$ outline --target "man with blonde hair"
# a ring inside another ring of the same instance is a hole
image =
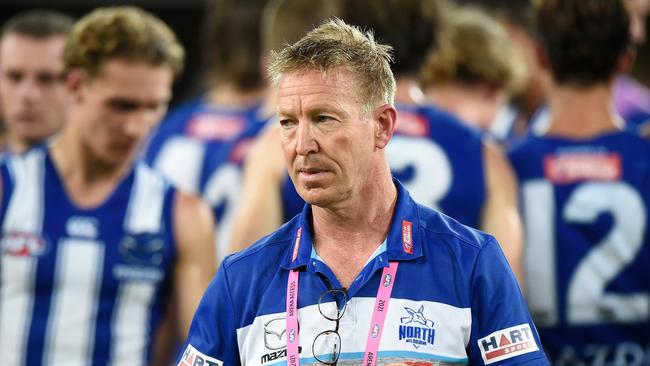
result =
[[[419,72],[430,49],[437,49],[438,31],[447,14],[446,7],[434,0],[356,0],[343,2],[341,12],[345,20],[354,25],[371,29],[377,37],[393,46],[394,60],[391,66],[396,82],[395,105],[399,118],[395,133],[387,149],[388,161],[392,174],[402,182],[416,201],[446,214],[466,225],[480,229],[494,235],[501,245],[512,269],[519,279],[521,271],[521,258],[523,249],[521,222],[517,209],[517,188],[512,171],[499,149],[455,117],[427,103],[419,87]],[[235,250],[241,250],[301,212],[304,202],[289,179],[279,148],[280,134],[277,128],[266,131],[251,149],[245,166],[243,192],[233,226],[233,245]]]
[[[273,55],[269,68],[276,91],[283,152],[293,184],[307,204],[303,212],[278,230],[242,252],[226,258],[198,308],[179,365],[257,365],[277,361],[289,364],[354,364],[373,365],[400,362],[471,363],[478,366],[499,361],[504,365],[513,364],[548,365],[519,288],[495,239],[414,202],[405,188],[391,177],[385,150],[394,132],[397,113],[393,105],[395,82],[390,67],[390,47],[376,43],[373,37],[337,19],[321,25],[294,44]]]
[[[206,205],[196,198],[177,191],[152,170],[134,160],[140,144],[164,113],[171,96],[172,81],[182,70],[184,52],[173,33],[162,21],[145,11],[132,7],[99,8],[77,22],[64,46],[65,81],[73,99],[70,113],[65,129],[47,144],[19,156],[11,156],[0,166],[2,189],[0,212],[1,241],[0,268],[0,365],[151,365],[154,344],[162,320],[170,315],[166,309],[173,303],[178,310],[179,328],[185,333],[201,294],[213,273],[212,216]]]

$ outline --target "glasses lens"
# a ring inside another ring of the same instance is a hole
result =
[[[325,292],[320,296],[318,306],[320,312],[323,316],[329,320],[335,321],[340,319],[345,311],[347,304],[347,295],[345,291],[340,289],[333,289]]]
[[[312,349],[313,354],[318,362],[331,365],[336,363],[339,357],[341,341],[339,334],[333,331],[324,331],[315,338]]]

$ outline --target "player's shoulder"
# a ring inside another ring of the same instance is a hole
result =
[[[169,136],[180,134],[184,134],[187,126],[193,116],[199,111],[205,107],[205,101],[202,97],[185,101],[171,108],[163,118],[157,128],[155,134],[159,138],[165,138]]]
[[[258,240],[246,249],[228,256],[224,259],[223,266],[228,272],[237,273],[241,271],[248,273],[250,275],[251,268],[258,268],[269,267],[278,268],[286,255],[299,224],[300,218],[296,216],[272,233]]]
[[[133,162],[133,170],[137,180],[143,183],[150,185],[158,185],[162,186],[166,188],[175,189],[175,185],[159,170],[146,163],[143,159],[138,159]]]
[[[555,148],[570,145],[598,145],[607,146],[614,149],[621,148],[624,150],[630,150],[647,151],[650,147],[650,141],[637,134],[627,130],[614,130],[601,133],[587,139],[577,139],[568,137],[540,134],[530,132],[519,139],[513,141],[508,148],[508,156],[515,157],[541,151],[546,148]]]
[[[523,159],[524,166],[528,159],[533,155],[542,153],[546,145],[544,137],[531,132],[529,132],[523,136],[513,139],[506,149],[506,155],[511,162],[515,165]]]
[[[468,123],[463,121],[454,115],[441,109],[429,104],[423,104],[418,106],[418,111],[429,119],[435,125],[436,129],[444,129],[444,132],[451,133],[475,140],[482,140],[483,136],[481,132],[475,128],[471,127]]]
[[[172,121],[185,122],[187,118],[193,114],[198,110],[204,108],[205,102],[203,98],[195,98],[180,103],[169,110],[162,122],[163,125],[167,123],[172,123]]]
[[[417,204],[419,222],[423,235],[422,245],[432,248],[442,245],[455,252],[471,252],[478,253],[481,249],[497,241],[494,237],[484,232],[466,225],[440,212],[420,204]]]
[[[39,189],[33,184],[40,184],[44,181],[45,169],[45,159],[47,152],[47,147],[44,144],[33,147],[22,153],[15,153],[8,151],[4,152],[0,161],[0,189],[3,205],[5,205],[16,189],[22,188],[22,192],[29,192],[35,189]]]
[[[623,130],[613,134],[620,140],[624,141],[625,146],[630,146],[637,149],[646,150],[650,149],[650,140],[639,134],[629,130]]]
[[[132,170],[133,174],[131,193],[130,195],[132,200],[140,205],[150,205],[152,210],[152,215],[160,209],[170,209],[172,207],[166,208],[164,206],[175,206],[176,199],[181,195],[182,191],[168,178],[159,170],[152,167],[143,160],[139,159],[133,162]]]
[[[149,163],[153,164],[160,151],[169,139],[175,136],[184,135],[192,117],[204,104],[203,98],[196,98],[198,99],[189,100],[171,108],[162,119],[150,136],[144,148],[144,155]]]
[[[22,153],[16,153],[8,151],[2,153],[2,157],[0,160],[0,164],[8,169],[12,172],[16,170],[23,170],[27,169],[26,173],[35,169],[39,169],[48,153],[48,146],[44,143],[33,146]]]

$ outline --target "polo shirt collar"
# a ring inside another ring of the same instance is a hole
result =
[[[409,193],[397,179],[392,179],[397,189],[397,201],[386,242],[386,254],[389,261],[399,261],[412,260],[422,256],[422,247],[417,204],[411,197]],[[306,204],[293,229],[292,240],[282,263],[281,267],[289,270],[308,265],[311,258],[313,245],[312,213],[311,205]]]
[[[312,219],[312,210],[310,204],[305,204],[303,209],[292,229],[293,231],[292,240],[290,244],[287,248],[287,252],[283,261],[280,267],[291,270],[308,265],[311,257],[311,253],[313,246],[312,234],[313,230],[311,225]]]
[[[420,221],[416,202],[411,197],[409,193],[406,189],[397,179],[393,179],[398,194],[396,206],[387,238],[387,255],[389,261],[397,261],[412,260],[421,257],[423,253],[422,251],[421,234],[419,226]]]

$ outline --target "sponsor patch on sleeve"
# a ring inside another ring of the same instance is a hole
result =
[[[223,362],[214,358],[207,356],[200,352],[189,343],[181,359],[177,366],[222,366]]]
[[[535,340],[529,324],[526,323],[496,331],[485,337],[478,340],[478,346],[481,352],[482,357],[485,364],[489,364],[539,350],[538,346]]]

